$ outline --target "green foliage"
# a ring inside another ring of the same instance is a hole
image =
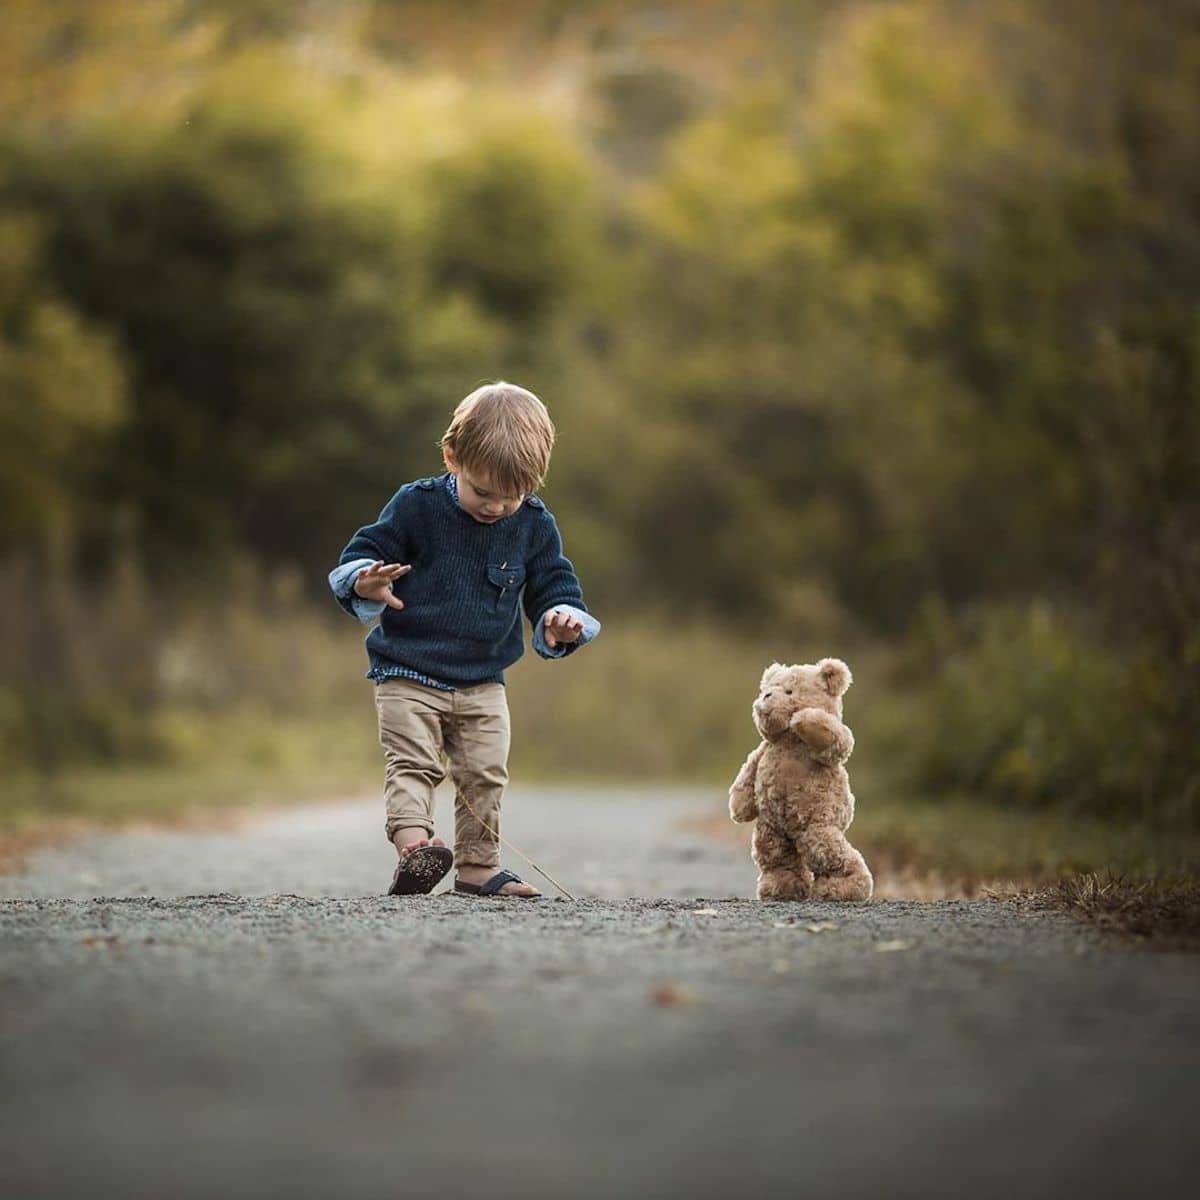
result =
[[[429,470],[450,387],[465,392],[480,364],[503,361],[508,328],[521,337],[573,286],[586,170],[546,123],[518,125],[459,103],[448,108],[420,95],[376,97],[374,111],[350,88],[315,87],[280,59],[251,54],[215,74],[172,119],[129,129],[128,120],[80,132],[68,156],[49,143],[15,140],[0,167],[0,197],[8,206],[38,206],[45,233],[40,270],[91,319],[115,330],[138,386],[109,481],[113,500],[135,513],[142,543],[155,561],[171,565],[249,544],[319,568],[355,526],[377,512],[394,481]],[[389,113],[408,122],[423,120],[430,149],[422,158],[410,145],[382,163],[372,137]],[[455,153],[434,153],[433,120],[454,130]],[[462,216],[478,204],[491,214],[487,231]]]
[[[754,600],[779,593],[778,554],[828,576],[850,608],[880,627],[901,631],[923,595],[933,592],[954,601],[1052,587],[1098,570],[1104,553],[1136,523],[1157,545],[1175,510],[1196,511],[1196,490],[1180,473],[1200,445],[1195,388],[1194,304],[1200,223],[1182,212],[1197,180],[1176,176],[1178,241],[1193,305],[1166,304],[1152,265],[1158,254],[1138,231],[1152,209],[1141,192],[1138,150],[1112,133],[1101,143],[1078,143],[1071,128],[1044,128],[999,60],[928,10],[894,6],[852,20],[800,106],[782,92],[742,100],[684,130],[641,204],[646,230],[645,310],[653,315],[630,349],[631,374],[651,386],[666,421],[696,431],[676,443],[685,457],[702,438],[734,473],[753,467],[767,500],[754,515],[728,504],[712,518],[745,531]],[[1106,444],[1131,405],[1127,387],[1101,386],[1096,365],[1115,356],[1141,363],[1158,385],[1146,417],[1172,432],[1163,464],[1166,495],[1139,486],[1133,508],[1113,503],[1114,486],[1129,496],[1139,467],[1127,449]],[[1183,143],[1200,131],[1187,109],[1175,104],[1157,134],[1187,159]],[[1081,93],[1108,63],[1072,64]],[[1187,91],[1189,69],[1181,51],[1174,87]],[[1120,98],[1110,98],[1112,127],[1120,128]],[[1036,46],[1038,24],[1020,33]]]
[[[575,147],[561,139],[547,123],[522,114],[483,121],[477,135],[433,164],[430,186],[432,194],[430,270],[436,286],[450,291],[463,290],[498,320],[520,327],[543,320],[558,305],[569,302],[591,267],[587,260],[595,235],[591,227],[592,183],[585,160]]]
[[[1039,602],[1023,609],[985,610],[968,621],[957,621],[935,607],[926,612],[900,685],[909,687],[910,704],[881,736],[915,795],[974,795],[1003,807],[1050,808],[1169,827],[1200,824],[1200,770],[1171,703],[1170,673],[1153,659],[1126,657],[1085,634],[1047,604]],[[929,678],[928,661],[936,664],[936,674]]]
[[[77,518],[83,505],[95,501],[95,474],[127,414],[128,392],[125,364],[113,337],[49,290],[38,271],[41,225],[30,213],[15,211],[0,217],[0,393],[4,398],[0,418],[0,549],[46,543]]]

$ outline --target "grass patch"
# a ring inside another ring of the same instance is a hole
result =
[[[0,869],[12,869],[28,850],[95,827],[111,827],[146,821],[162,824],[212,824],[253,808],[349,797],[382,785],[382,762],[375,742],[368,694],[360,712],[318,719],[294,717],[274,719],[262,711],[249,709],[221,714],[169,714],[172,755],[170,762],[68,766],[48,774],[24,770],[7,772],[0,798]]]
[[[1112,823],[1058,812],[1003,809],[963,798],[915,802],[897,798],[872,798],[871,789],[855,787],[859,803],[854,829],[856,840],[901,867],[939,871],[957,877],[974,890],[1004,882],[1015,887],[1030,887],[1089,872],[1112,871],[1137,879],[1193,874],[1200,860],[1200,834],[1170,834],[1140,825]]]
[[[1103,930],[1151,945],[1156,949],[1200,951],[1200,880],[1194,877],[1139,879],[1109,872],[1083,874],[1056,881],[1048,886],[1015,898],[1018,903],[1037,909],[1063,911]]]

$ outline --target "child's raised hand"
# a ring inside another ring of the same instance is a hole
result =
[[[397,598],[391,590],[391,585],[393,581],[411,570],[411,564],[385,564],[381,561],[377,561],[361,569],[355,576],[353,587],[355,594],[364,599],[381,602],[397,610],[404,608],[403,602]]]
[[[552,610],[546,613],[544,620],[544,635],[547,646],[552,649],[559,644],[571,644],[577,641],[583,628],[583,623],[580,618],[558,610]]]

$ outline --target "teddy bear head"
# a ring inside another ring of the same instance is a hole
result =
[[[819,708],[841,719],[842,713],[842,697],[852,682],[851,672],[845,663],[835,658],[825,658],[815,664],[784,665],[774,662],[764,671],[758,696],[752,708],[754,723],[763,740],[774,741],[788,729],[791,718],[798,711],[805,708]]]

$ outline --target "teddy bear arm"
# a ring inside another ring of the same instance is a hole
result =
[[[736,822],[747,822],[757,818],[757,807],[754,796],[754,788],[758,765],[766,745],[764,741],[749,755],[741,767],[729,792],[729,807],[731,819]]]
[[[844,762],[849,758],[854,746],[853,736],[849,728],[837,718],[824,710],[816,708],[805,708],[796,713],[791,722],[791,727],[818,761],[831,766]]]

